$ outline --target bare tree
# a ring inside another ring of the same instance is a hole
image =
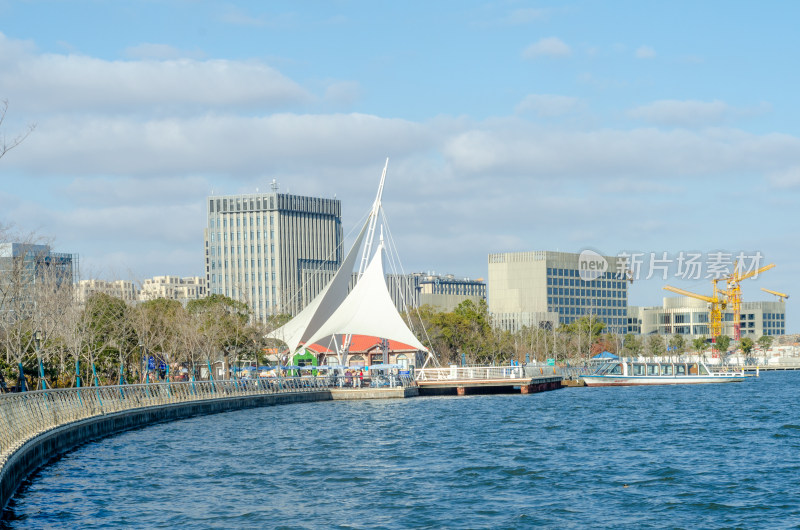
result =
[[[8,101],[3,99],[0,103],[0,159],[11,150],[21,144],[34,130],[36,126],[35,124],[28,125],[25,131],[9,139],[2,131],[2,128],[8,108]]]
[[[49,287],[45,283],[52,277],[43,273],[44,269],[42,265],[48,246],[34,244],[29,237],[26,243],[7,244],[3,255],[0,260],[0,332],[6,352],[6,360],[17,364],[19,373],[18,380],[19,387],[27,387],[24,375],[24,363],[33,350],[34,342],[34,333],[40,329],[43,319],[38,299],[41,293]]]

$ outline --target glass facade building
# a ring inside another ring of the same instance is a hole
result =
[[[547,311],[558,314],[560,324],[568,324],[583,316],[591,316],[605,322],[607,332],[623,334],[627,332],[627,280],[622,272],[606,272],[597,278],[590,280],[581,279],[578,269],[547,267]]]
[[[283,194],[277,192],[274,186],[272,193],[216,196],[207,199],[207,226],[205,230],[206,283],[209,294],[220,294],[248,304],[257,320],[265,321],[270,315],[284,313],[295,315],[325,286],[342,262],[342,243],[341,204],[339,200]]]
[[[607,333],[623,334],[627,332],[628,283],[626,279],[625,264],[621,258],[602,256],[591,251],[579,254],[547,251],[489,254],[489,267],[488,293],[489,309],[499,327],[513,332],[525,326],[551,327],[570,323],[584,316],[589,316],[603,322]]]

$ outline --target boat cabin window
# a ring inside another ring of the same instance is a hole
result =
[[[644,376],[645,374],[645,365],[640,363],[634,363],[632,366],[632,375],[637,376]]]
[[[622,372],[614,372],[615,368],[619,367],[619,364],[607,363],[603,363],[595,372],[595,374],[602,375],[618,373]]]
[[[610,369],[608,373],[611,375],[622,375],[623,371],[622,366],[621,364],[616,364],[618,365],[615,365]]]
[[[665,364],[661,365],[661,375],[665,376],[669,376],[673,375],[673,366],[670,364]]]
[[[689,375],[697,375],[698,373],[698,365],[696,364],[690,364],[688,370],[689,368]]]
[[[675,365],[675,375],[678,376],[685,376],[686,374],[686,365],[684,364],[679,364]]]
[[[700,366],[699,364],[699,373],[702,375],[708,375],[708,372],[705,366],[701,364]]]
[[[647,364],[647,375],[650,376],[655,376],[659,375],[659,366],[656,364]]]

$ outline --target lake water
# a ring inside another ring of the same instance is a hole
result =
[[[3,528],[65,527],[314,528],[444,528],[615,527],[714,527],[783,528],[800,526],[800,372],[765,373],[741,383],[663,387],[569,388],[539,394],[424,398],[352,402],[326,402],[270,407],[201,417],[139,429],[89,444],[52,463],[25,484],[4,514]]]

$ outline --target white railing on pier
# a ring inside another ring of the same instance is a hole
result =
[[[50,429],[77,421],[111,413],[147,407],[206,400],[245,396],[309,392],[334,388],[334,381],[326,377],[286,377],[242,380],[179,382],[130,385],[71,388],[0,394],[0,468],[4,465],[9,455],[28,440]]]
[[[427,382],[446,381],[481,380],[530,379],[551,376],[573,377],[585,374],[588,369],[581,367],[569,367],[540,365],[473,366],[462,366],[452,365],[448,367],[428,368],[420,369],[415,372],[416,380],[421,383]]]
[[[530,371],[528,367],[516,366],[460,366],[452,365],[448,367],[428,368],[417,370],[415,374],[417,382],[434,381],[438,381],[483,380],[516,379],[523,379],[529,377],[525,374]]]

